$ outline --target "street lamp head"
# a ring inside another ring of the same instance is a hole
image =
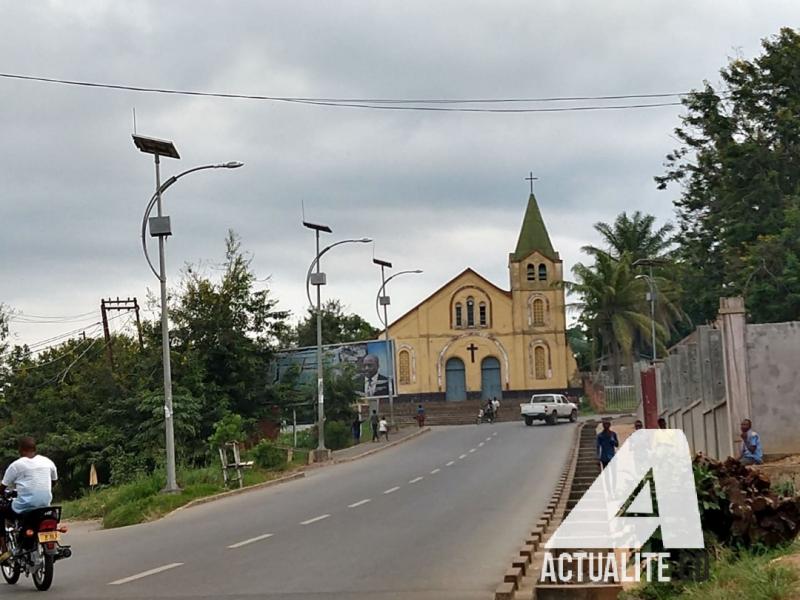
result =
[[[413,270],[412,273],[417,274],[422,274],[424,271],[420,269],[415,269],[417,270]]]
[[[244,166],[244,163],[239,161],[231,161],[221,165],[222,168],[226,168],[231,169],[238,168]]]
[[[370,238],[365,238],[367,237],[356,240],[356,241],[360,243],[370,243],[374,241]]]

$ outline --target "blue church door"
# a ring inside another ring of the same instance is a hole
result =
[[[493,357],[485,357],[481,364],[481,398],[485,401],[493,398],[502,399],[501,373],[500,364],[497,358]]]
[[[466,400],[466,391],[465,368],[464,364],[462,360],[454,357],[449,359],[446,364],[445,372],[446,380],[446,401],[462,401]]]

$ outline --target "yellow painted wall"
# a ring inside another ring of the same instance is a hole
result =
[[[502,290],[470,269],[464,271],[411,311],[390,326],[389,334],[396,341],[399,394],[445,393],[445,364],[450,357],[458,357],[464,362],[467,392],[481,392],[481,361],[488,356],[497,357],[501,368],[501,382],[503,390],[526,390],[566,388],[577,366],[566,342],[565,330],[566,326],[564,292],[559,284],[562,280],[562,264],[535,252],[524,260],[509,263],[511,291]],[[538,344],[548,348],[549,369],[544,380],[534,377],[533,348]],[[546,304],[544,325],[533,324],[531,301],[540,297]],[[402,382],[400,354],[405,351],[409,353],[411,382]],[[466,323],[466,304],[469,297],[475,301],[475,325],[469,328]],[[456,328],[454,305],[462,303],[464,325]],[[487,306],[487,324],[483,328],[479,322],[479,308],[481,301]],[[537,281],[527,281],[527,263],[533,264],[536,271]],[[547,266],[547,281],[538,281],[538,267],[541,263]],[[475,346],[474,361],[470,346]]]

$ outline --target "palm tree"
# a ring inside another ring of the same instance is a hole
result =
[[[643,215],[640,211],[635,211],[630,218],[625,211],[618,215],[613,224],[599,222],[594,225],[594,229],[601,235],[606,246],[606,250],[590,245],[582,247],[582,251],[594,257],[604,253],[617,261],[625,254],[629,254],[632,263],[639,259],[663,257],[673,243],[671,234],[675,227],[669,222],[658,229],[654,229],[655,216],[647,214]]]
[[[602,370],[605,360],[609,360],[609,366],[616,384],[619,380],[621,367],[632,363],[634,346],[637,339],[648,339],[651,329],[651,321],[645,300],[646,282],[636,277],[629,254],[623,253],[617,260],[603,251],[595,256],[595,265],[589,266],[578,263],[572,269],[576,281],[566,283],[567,290],[579,298],[570,307],[581,311],[580,319],[587,329],[595,345],[595,352],[599,352],[600,358],[597,364],[597,371]],[[667,339],[667,330],[657,322],[656,329],[658,344]]]

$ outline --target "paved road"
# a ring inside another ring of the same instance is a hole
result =
[[[188,509],[157,522],[108,531],[89,531],[78,526],[69,536],[75,552],[71,559],[56,564],[55,582],[47,598],[132,598],[319,599],[385,599],[400,600],[488,598],[523,540],[525,530],[546,504],[573,438],[573,425],[527,427],[520,423],[439,428],[416,439],[355,462],[310,471],[304,479]],[[0,586],[2,595],[32,597],[32,582],[23,578],[17,586]]]

